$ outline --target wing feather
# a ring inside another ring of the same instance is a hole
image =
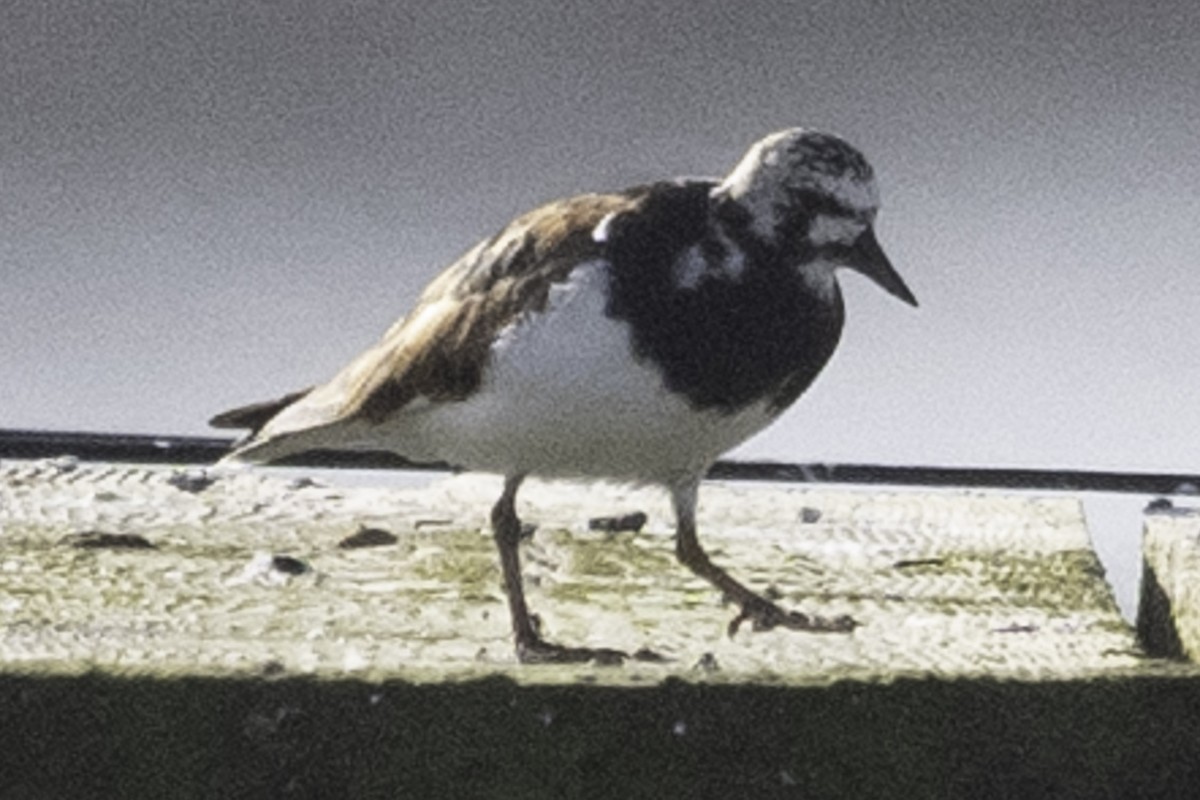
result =
[[[272,401],[247,406],[217,415],[211,423],[218,427],[250,427],[253,436],[232,455],[265,460],[327,444],[325,432],[344,423],[378,424],[420,397],[435,402],[462,400],[480,386],[494,336],[522,313],[543,309],[551,288],[580,263],[603,255],[604,245],[592,233],[606,216],[635,208],[645,191],[632,190],[619,194],[588,194],[547,204],[514,220],[495,236],[475,246],[426,287],[412,312],[392,326],[379,342],[352,361],[328,383]],[[278,441],[295,436],[294,447]]]

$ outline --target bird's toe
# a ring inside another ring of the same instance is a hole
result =
[[[733,637],[743,623],[749,621],[754,631],[767,631],[778,627],[815,633],[850,633],[860,624],[850,616],[825,617],[805,614],[795,611],[786,611],[775,604],[762,598],[756,597],[742,604],[740,612],[728,625],[728,636]]]
[[[524,664],[553,664],[592,663],[602,666],[621,666],[629,656],[622,651],[606,648],[569,647],[552,643],[539,638],[525,642],[519,642],[516,647],[518,660]]]

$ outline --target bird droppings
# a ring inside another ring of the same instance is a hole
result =
[[[70,455],[64,455],[56,457],[50,458],[40,462],[50,469],[62,473],[72,472],[79,467],[80,461],[76,456]]]

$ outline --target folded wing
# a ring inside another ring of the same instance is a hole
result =
[[[563,280],[577,264],[603,255],[604,242],[592,233],[605,217],[633,209],[646,192],[635,189],[625,193],[583,195],[545,205],[513,221],[496,236],[477,245],[435,279],[422,294],[412,312],[392,326],[379,342],[356,358],[327,383],[271,401],[257,403],[221,413],[209,422],[217,428],[248,428],[252,431],[225,459],[231,461],[265,462],[310,449],[368,447],[371,428],[406,410],[417,398],[430,402],[450,402],[463,399],[480,386],[495,335],[522,314],[543,309],[553,284]]]

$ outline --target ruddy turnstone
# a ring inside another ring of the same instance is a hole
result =
[[[675,549],[679,560],[741,607],[728,632],[749,620],[756,631],[780,627],[816,632],[850,631],[855,621],[789,612],[750,590],[711,561],[697,540],[695,515],[699,481],[718,456],[769,424],[811,384],[836,349],[845,311],[835,273],[840,266],[857,270],[906,303],[917,301],[887,259],[872,229],[880,201],[872,169],[861,153],[836,136],[797,128],[780,131],[758,141],[724,179],[666,181],[606,194],[586,194],[550,203],[519,217],[461,257],[426,288],[412,312],[326,384],[215,416],[213,426],[252,429],[224,461],[265,462],[312,449],[385,449],[415,461],[438,461],[505,475],[503,492],[490,512],[520,661],[620,661],[618,651],[560,646],[542,639],[525,602],[518,549],[521,526],[515,508],[517,492],[526,475],[605,478],[662,485],[670,492],[676,519]]]

